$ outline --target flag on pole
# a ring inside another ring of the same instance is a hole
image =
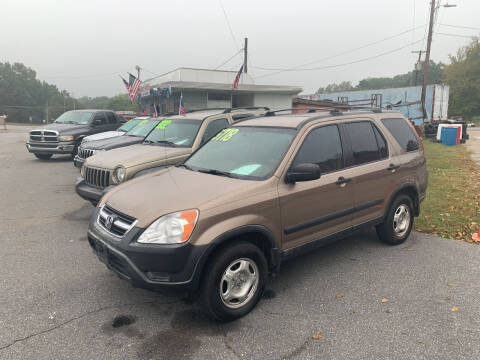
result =
[[[129,73],[129,83],[130,87],[129,94],[129,98],[130,102],[134,102],[132,101],[137,97],[141,83],[141,82],[138,78],[133,75]]]
[[[239,70],[232,85],[232,90],[236,90],[238,88],[240,80],[241,74],[242,74],[244,65],[242,63],[242,65]]]
[[[186,111],[184,107],[183,96],[184,95],[181,95],[179,109],[179,115],[185,115],[186,113]]]
[[[126,88],[128,93],[130,93],[130,84],[121,76],[120,76]]]

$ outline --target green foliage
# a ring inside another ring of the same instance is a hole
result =
[[[27,122],[31,116],[34,123],[39,123],[47,117],[46,108],[48,102],[48,116],[50,119],[58,117],[64,110],[64,103],[73,104],[73,100],[67,91],[61,91],[55,86],[36,79],[36,72],[20,63],[0,63],[0,114],[4,113],[8,115],[7,121],[16,122]]]
[[[82,108],[87,109],[105,109],[107,103],[109,99],[107,96],[92,97],[84,96],[77,99]]]
[[[109,99],[108,100],[105,105],[105,108],[108,109],[116,111],[122,111],[120,110],[126,111],[130,110],[138,112],[141,112],[137,103],[131,103],[128,98],[128,94],[119,94]]]
[[[323,87],[318,89],[317,93],[329,93],[359,90],[369,90],[404,87],[415,85],[415,78],[417,78],[417,85],[421,85],[423,80],[423,67],[418,73],[414,70],[404,74],[400,74],[393,77],[387,77],[367,78],[359,81],[359,82],[356,86],[352,86],[351,82],[347,81],[336,84],[330,84],[324,88]],[[445,65],[441,62],[437,63],[430,61],[430,67],[427,82],[427,84],[436,84],[443,83],[444,75],[444,69]]]
[[[450,58],[451,63],[445,67],[445,79],[450,88],[449,115],[458,116],[462,116],[466,119],[473,119],[480,114],[480,43],[478,37],[468,45],[459,49],[456,55],[451,55]]]

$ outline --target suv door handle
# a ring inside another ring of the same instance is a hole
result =
[[[342,175],[341,178],[340,176],[336,182],[337,185],[340,185],[340,187],[345,187],[347,183],[351,181],[353,179],[351,178],[344,178]]]
[[[401,167],[398,165],[390,164],[388,168],[386,169],[388,170],[392,172],[392,173],[396,171],[396,170]]]

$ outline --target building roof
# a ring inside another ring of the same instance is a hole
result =
[[[233,83],[237,74],[237,71],[230,71],[203,69],[185,68],[179,68],[168,73],[144,81],[143,85],[149,87],[170,87],[173,89],[180,89],[184,90],[193,89],[224,91],[231,91]],[[300,87],[295,86],[273,85],[255,85],[252,77],[248,74],[242,73],[239,85],[235,92],[274,93],[297,94],[304,90]]]

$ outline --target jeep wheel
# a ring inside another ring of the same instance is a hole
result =
[[[408,237],[413,226],[414,218],[412,199],[407,195],[401,194],[395,199],[392,204],[383,223],[377,226],[377,234],[383,242],[393,245],[398,245],[404,242]]]
[[[47,160],[51,158],[53,154],[41,154],[35,153],[34,155],[39,159],[43,160]]]
[[[200,298],[205,310],[213,317],[221,321],[226,321],[241,317],[250,312],[260,299],[266,284],[267,278],[267,263],[263,254],[257,246],[247,242],[240,242],[236,244],[222,249],[211,259],[203,278]]]

